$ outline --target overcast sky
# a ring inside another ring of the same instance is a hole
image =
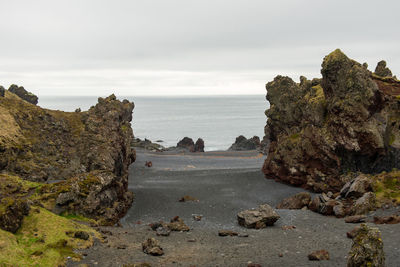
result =
[[[278,1],[254,0],[112,0],[106,1],[96,0],[40,1],[0,0],[0,84],[7,87],[12,83],[16,83],[39,95],[107,95],[114,92],[118,95],[132,95],[253,94],[265,94],[265,84],[279,74],[288,75],[297,80],[299,76],[320,77],[320,67],[323,56],[340,47],[349,57],[368,64],[373,71],[378,60],[385,59],[395,75],[400,76],[400,49],[399,20],[400,1],[338,0],[283,0]]]

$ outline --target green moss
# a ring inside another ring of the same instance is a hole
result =
[[[290,135],[290,138],[291,140],[295,140],[299,138],[300,136],[300,134],[299,133],[295,133],[295,134]]]
[[[384,172],[380,174],[373,176],[373,189],[376,195],[379,202],[383,203],[388,202],[392,202],[394,201],[400,203],[400,171],[396,170],[392,170],[394,171],[388,173]]]
[[[389,145],[392,145],[395,141],[396,140],[395,135],[392,134],[390,137],[389,141]]]
[[[74,259],[79,259],[80,255],[75,254],[72,250],[86,248],[92,245],[94,237],[100,238],[100,235],[88,226],[82,225],[65,218],[56,215],[42,208],[33,208],[28,216],[24,220],[20,229],[15,235],[0,229],[0,263],[7,266],[55,266],[64,265],[67,256],[71,256]],[[83,240],[74,238],[68,235],[68,233],[82,231],[88,232],[90,236],[88,240]]]
[[[92,185],[100,184],[100,179],[94,175],[90,173],[85,177],[87,178],[78,182],[78,183],[80,190],[81,193],[87,195],[90,193],[90,189]]]

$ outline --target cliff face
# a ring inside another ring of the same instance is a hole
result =
[[[267,99],[270,103],[270,108],[266,113],[268,118],[266,132],[270,141],[269,152],[263,167],[263,171],[268,178],[272,178],[319,192],[328,190],[339,191],[346,181],[350,179],[348,174],[353,172],[374,173],[400,168],[400,83],[388,70],[381,71],[382,65],[378,68],[378,73],[373,73],[368,70],[367,66],[350,59],[338,49],[324,58],[322,65],[322,79],[307,80],[304,76],[300,78],[300,83],[296,83],[289,77],[278,76],[266,85],[267,93]],[[390,75],[386,77],[378,76],[383,73]]]
[[[135,151],[131,149],[131,142],[133,135],[130,123],[134,104],[126,100],[119,102],[114,95],[104,98],[99,98],[98,103],[86,112],[67,112],[46,110],[27,102],[10,91],[4,90],[4,96],[0,98],[0,169],[3,173],[15,175],[26,180],[42,183],[49,181],[63,181],[44,185],[40,187],[41,193],[45,196],[49,209],[59,212],[67,211],[102,220],[106,224],[114,223],[122,216],[130,206],[133,198],[131,193],[127,191],[128,181],[128,167],[135,159]]]

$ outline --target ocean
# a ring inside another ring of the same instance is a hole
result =
[[[118,99],[127,99],[135,103],[132,125],[135,137],[143,139],[147,138],[152,141],[163,140],[160,144],[167,147],[176,145],[179,140],[186,136],[196,141],[198,137],[203,139],[205,143],[205,151],[227,150],[238,135],[243,135],[248,138],[257,135],[262,139],[266,122],[265,110],[270,106],[264,95],[236,95],[234,96],[214,96],[154,97],[118,97]],[[83,111],[88,109],[97,103],[97,97],[85,96],[41,96],[38,105],[44,108],[68,111],[73,111],[79,107]]]

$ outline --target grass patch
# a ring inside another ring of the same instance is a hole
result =
[[[373,176],[373,189],[376,195],[379,202],[382,203],[392,202],[396,202],[400,204],[400,170],[394,170],[388,173],[384,172],[380,174]]]
[[[0,266],[58,266],[64,264],[68,256],[76,260],[80,260],[80,255],[75,254],[72,250],[90,247],[93,243],[93,237],[101,238],[99,234],[91,228],[73,221],[67,218],[53,214],[45,209],[36,207],[31,209],[30,214],[24,218],[23,224],[16,234],[12,234],[6,231],[0,230]],[[73,233],[79,231],[86,231],[89,235],[89,239],[85,240],[74,238]]]

